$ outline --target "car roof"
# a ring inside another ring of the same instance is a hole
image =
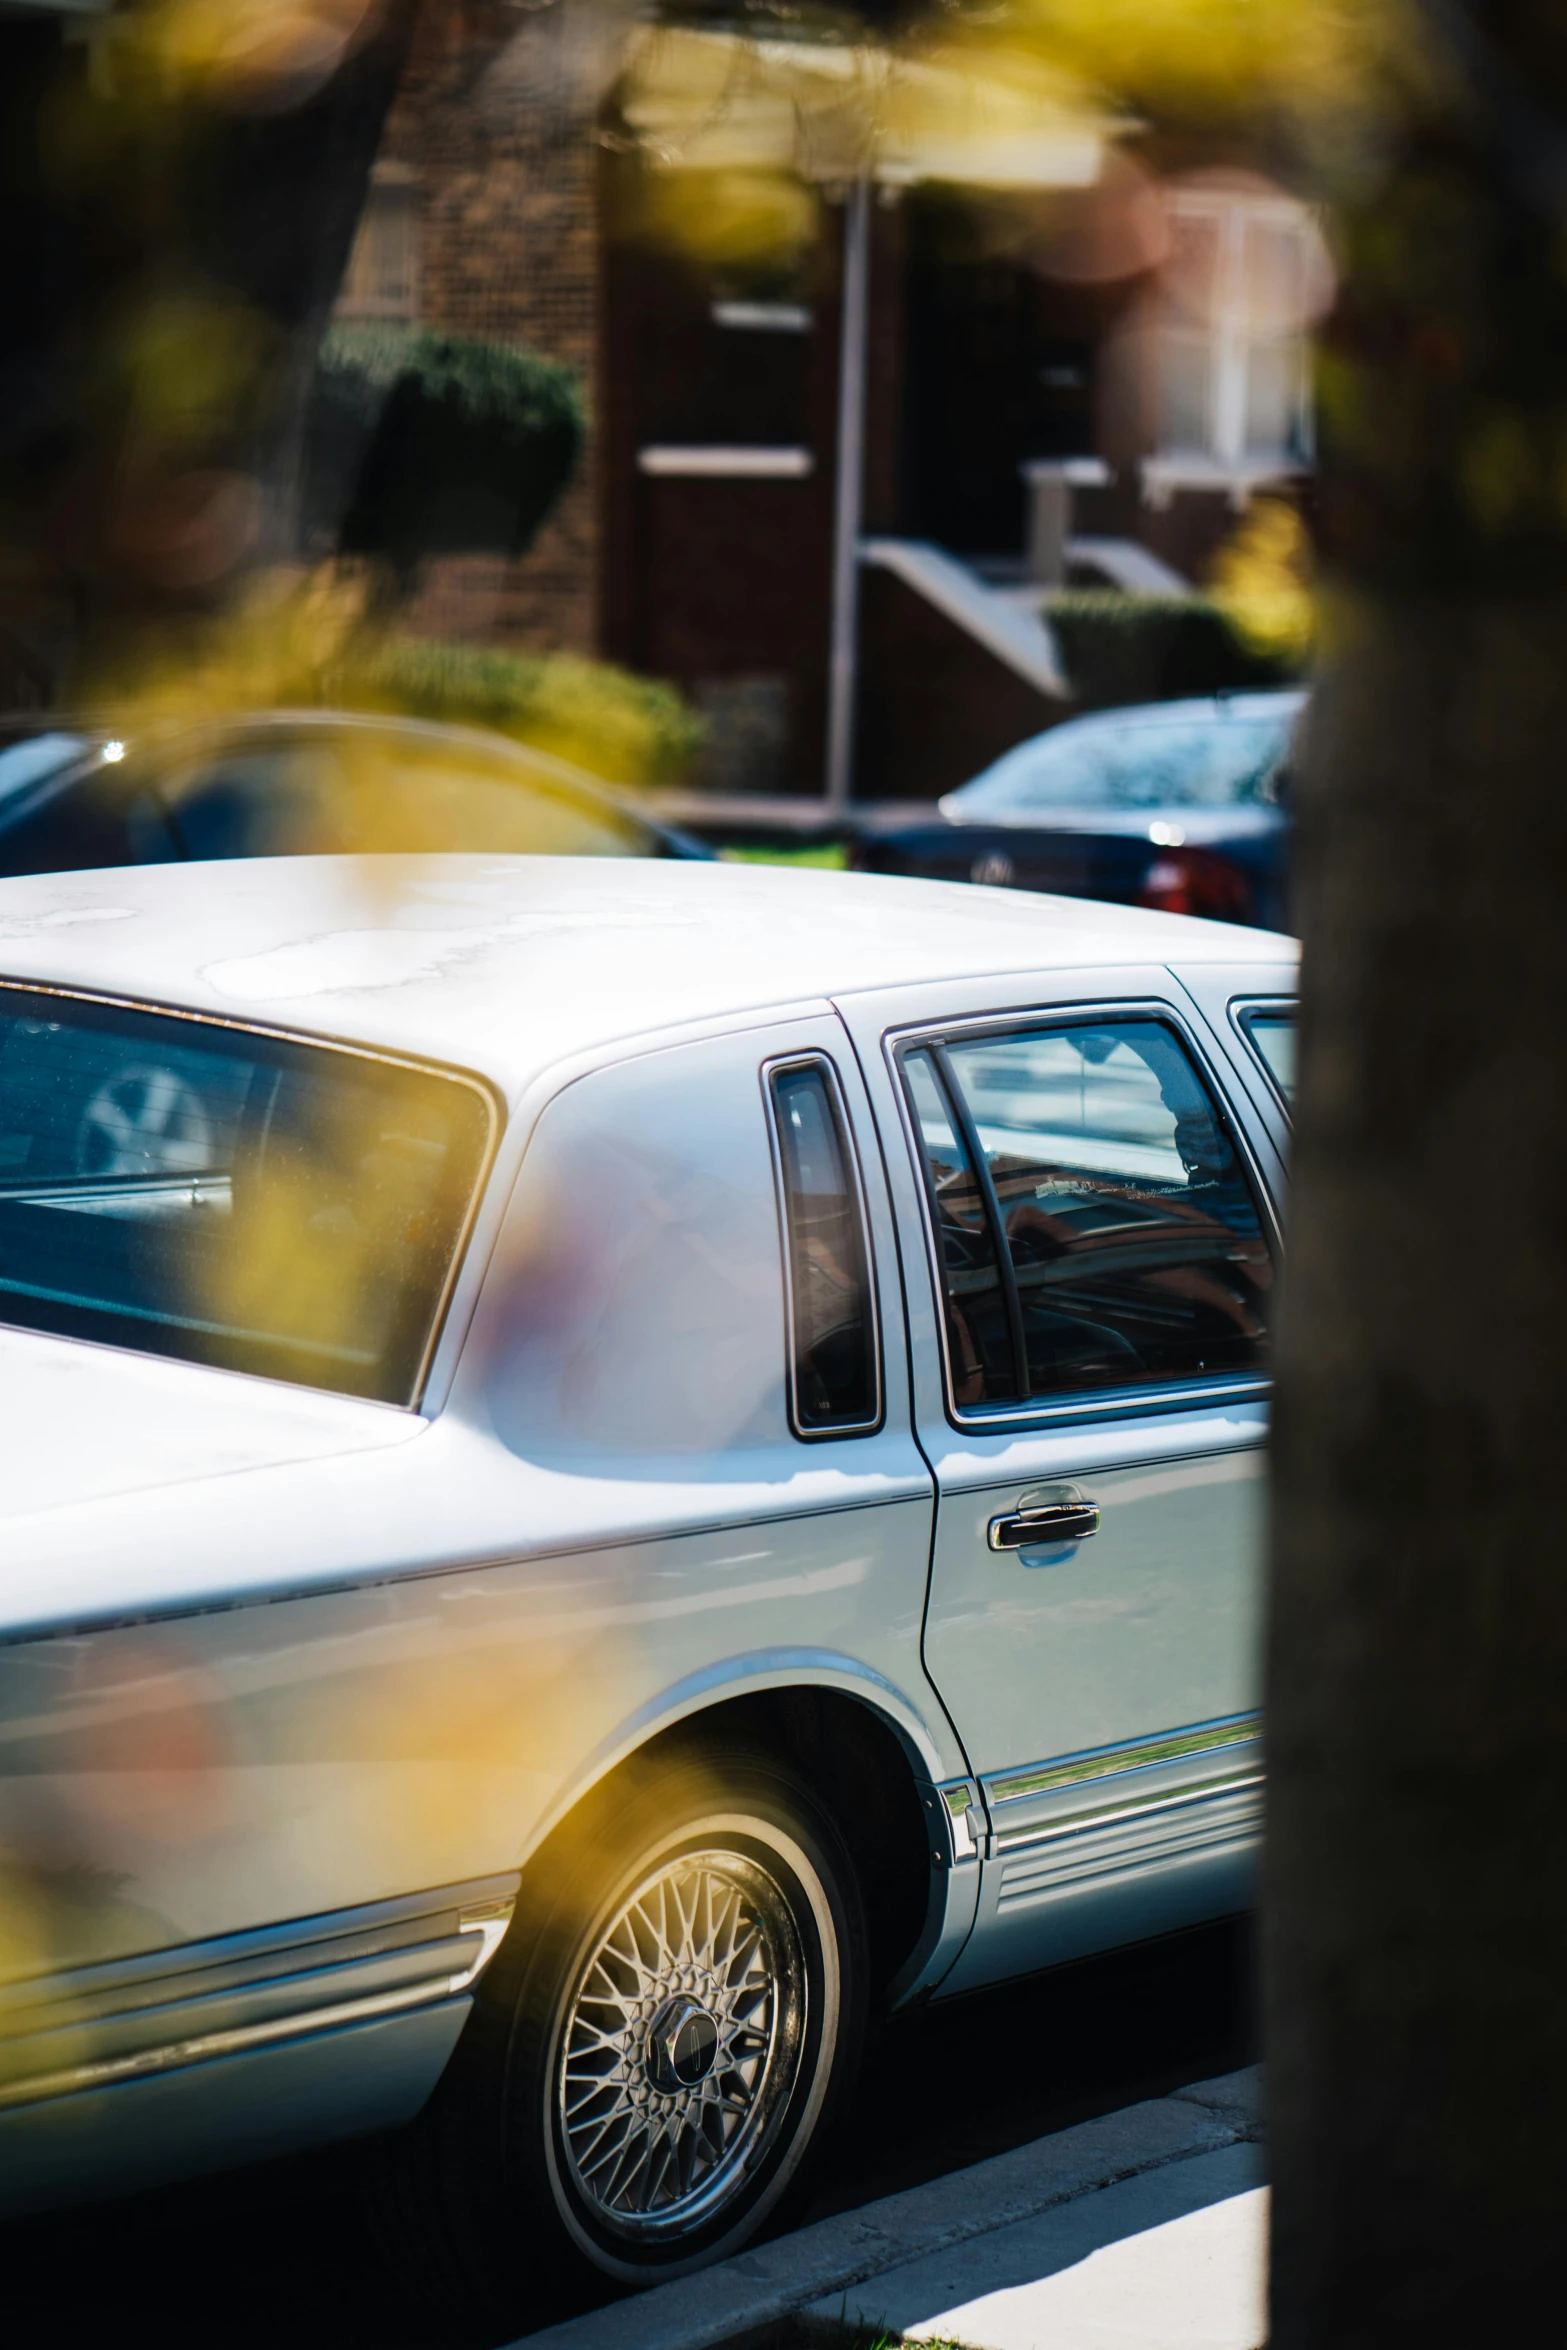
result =
[[[509,1099],[547,1065],[578,1051],[678,1026],[861,989],[1006,972],[1176,960],[1275,966],[1295,948],[1279,935],[1087,901],[878,876],[672,860],[457,856],[298,858],[124,868],[0,880],[0,975],[161,1004],[457,1063],[488,1077]]]
[[[1289,717],[1303,708],[1308,697],[1303,687],[1239,692],[1120,706],[1086,713],[1031,740],[1044,741],[1053,733],[1098,731],[1107,729],[1166,728],[1173,724],[1269,720]]]
[[[1225,693],[1128,706],[1091,713],[1083,723],[1109,722],[1119,725],[1164,724],[1181,719],[1272,718],[1303,708],[1307,695],[1304,687]]]
[[[106,746],[140,760],[209,754],[216,746],[249,747],[273,739],[330,742],[391,736],[414,747],[474,756],[512,766],[539,785],[613,804],[655,833],[669,829],[611,782],[550,751],[487,727],[385,711],[279,706],[150,720],[142,726],[118,727],[103,719],[44,713],[14,715],[0,720],[0,752],[38,740],[62,745],[61,764],[87,753],[98,759]]]
[[[1291,717],[1303,709],[1308,698],[1306,688],[1290,687],[1131,704],[1090,711],[1054,725],[998,757],[983,773],[988,775],[1023,751],[1031,751],[1065,738],[1136,729],[1165,729],[1182,724],[1272,720]]]

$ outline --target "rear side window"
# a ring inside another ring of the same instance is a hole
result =
[[[922,1148],[943,1265],[953,1398],[961,1407],[1259,1372],[1267,1365],[1273,1264],[1254,1195],[1213,1099],[1176,1032],[1157,1018],[1126,1018],[921,1046],[903,1056],[904,1079]]]
[[[0,1320],[28,1328],[192,1360],[400,1404],[413,1402],[488,1148],[493,1118],[488,1098],[471,1081],[366,1054],[64,996],[0,989]]]
[[[1295,1087],[1296,1055],[1296,1017],[1292,1007],[1280,1005],[1250,1008],[1239,1015],[1242,1029],[1286,1107],[1293,1110]]]
[[[767,1079],[776,1145],[788,1288],[791,1419],[798,1435],[823,1436],[871,1429],[880,1418],[878,1355],[864,1211],[836,1075],[825,1060],[813,1059],[772,1068]]]

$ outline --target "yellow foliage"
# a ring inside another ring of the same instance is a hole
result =
[[[1365,103],[1387,58],[1419,49],[1404,36],[1402,0],[1020,0],[1004,25],[1009,42],[1022,38],[1042,56],[1124,101],[1158,108],[1162,115],[1197,114],[1209,120],[1257,120],[1270,110],[1297,117]]]
[[[381,0],[142,0],[114,17],[104,61],[116,95],[139,93],[155,101],[193,98],[248,108],[296,102],[326,80],[380,14]]]
[[[1210,594],[1242,641],[1254,651],[1290,661],[1302,660],[1311,647],[1316,631],[1310,538],[1296,506],[1279,497],[1255,498],[1240,524],[1215,557],[1209,579]]]
[[[605,780],[639,785],[677,779],[696,746],[701,729],[673,687],[569,654],[518,654],[501,647],[449,644],[406,638],[374,611],[368,574],[328,564],[313,573],[280,570],[258,574],[227,609],[183,623],[164,620],[153,642],[140,641],[120,665],[83,678],[74,699],[128,737],[265,709],[334,707],[482,726],[569,760]]]
[[[127,312],[105,353],[107,382],[124,400],[140,431],[153,433],[163,443],[199,441],[241,420],[263,397],[260,377],[277,344],[276,330],[262,314],[220,294],[189,290],[156,295]]]
[[[783,170],[732,168],[715,170],[654,172],[646,183],[639,227],[658,240],[673,245],[710,264],[722,267],[761,261],[786,263],[812,244],[817,230],[817,205],[812,191]]]
[[[1147,127],[1145,117],[1253,132],[1258,124],[1287,121],[1319,160],[1342,154],[1399,92],[1431,77],[1430,45],[1410,33],[1407,0],[1019,0],[963,23],[933,8],[896,42],[847,41],[803,19],[794,38],[686,26],[640,27],[630,48],[620,99],[624,119],[658,170],[651,201],[656,232],[714,259],[775,249],[806,226],[786,191],[840,182],[863,169],[893,186],[927,179],[1033,190],[1088,185],[1102,174],[1108,146]]]
[[[160,628],[155,653],[138,643],[121,669],[102,669],[83,681],[76,698],[89,710],[101,712],[126,733],[199,722],[233,712],[321,701],[320,684],[367,628],[364,583],[327,568],[311,574],[265,573],[252,580],[228,609],[181,625],[171,622]]]

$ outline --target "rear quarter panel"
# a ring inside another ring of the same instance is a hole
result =
[[[405,1442],[372,1455],[304,1460],[36,1514],[15,1524],[0,1608],[0,1972],[26,1975],[372,1901],[516,1867],[587,1785],[653,1730],[734,1691],[804,1682],[852,1689],[894,1722],[931,1778],[961,1771],[963,1762],[918,1655],[932,1514],[929,1477],[911,1435],[895,1248],[878,1168],[865,1164],[890,1375],[884,1427],[851,1443],[802,1445],[782,1423],[783,1311],[776,1222],[758,1068],[774,1051],[830,1047],[853,1095],[859,1084],[840,1026],[826,1017],[670,1051],[730,1084],[750,1159],[735,1175],[748,1214],[765,1218],[761,1326],[780,1400],[762,1399],[746,1442],[703,1452],[541,1458],[506,1384],[520,1315],[539,1311],[538,1291],[515,1279],[534,1251],[547,1150],[535,1136],[444,1412]],[[724,1206],[678,1171],[660,1198],[703,1240]],[[638,1178],[657,1194],[657,1150]]]

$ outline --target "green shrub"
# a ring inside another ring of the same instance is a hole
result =
[[[1111,590],[1065,590],[1046,597],[1043,610],[1056,635],[1075,697],[1090,708],[1290,684],[1300,672],[1289,660],[1248,647],[1218,605],[1206,598],[1138,597]]]
[[[322,678],[323,698],[343,706],[395,711],[429,719],[483,726],[565,757],[606,779],[635,784],[678,780],[701,740],[700,722],[673,687],[569,654],[527,654],[483,647],[395,637],[383,640],[373,652],[348,659],[337,673]]]
[[[585,425],[580,383],[573,369],[527,350],[456,335],[383,327],[339,327],[322,344],[307,434],[302,510],[306,540],[348,554],[382,557],[406,580],[424,557],[456,553],[491,553],[514,558],[525,551],[567,484],[581,448]]]

